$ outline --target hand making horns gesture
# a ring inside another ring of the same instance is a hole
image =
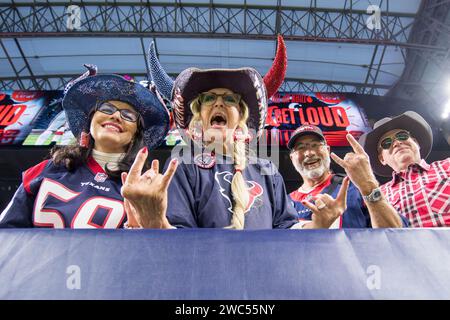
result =
[[[349,185],[349,178],[345,177],[343,181],[336,199],[333,199],[330,195],[326,194],[319,194],[314,197],[316,203],[314,204],[308,201],[302,201],[302,204],[308,208],[312,211],[312,222],[316,227],[321,228],[328,228],[332,225],[334,221],[342,215],[346,209],[346,204],[347,192]]]
[[[369,157],[362,147],[351,134],[347,134],[346,137],[354,152],[350,152],[345,155],[344,159],[342,159],[335,154],[331,152],[331,158],[344,169],[347,175],[353,183],[360,191],[364,195],[370,194],[372,190],[378,186],[378,182],[373,173],[370,163]]]
[[[152,160],[151,168],[141,175],[141,173],[148,155],[147,148],[143,148],[138,154],[128,174],[123,172],[121,176],[123,185],[121,189],[121,193],[124,198],[124,206],[127,213],[128,221],[128,225],[132,227],[155,228],[163,229],[168,228],[172,228],[166,217],[168,197],[168,186],[178,166],[178,162],[176,159],[172,160],[164,174],[159,174],[159,160]]]

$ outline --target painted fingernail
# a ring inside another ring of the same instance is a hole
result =
[[[142,153],[145,154],[148,152],[148,148],[146,147],[145,146],[142,150]]]

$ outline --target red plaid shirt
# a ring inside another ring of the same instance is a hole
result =
[[[393,172],[393,179],[381,187],[384,194],[397,211],[408,219],[412,227],[450,227],[450,157],[444,160],[433,162],[430,166],[423,158],[419,164],[411,164],[406,171],[398,173]]]

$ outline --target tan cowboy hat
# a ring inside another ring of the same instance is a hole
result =
[[[422,158],[425,159],[429,154],[432,148],[433,138],[432,129],[425,119],[417,113],[413,111],[405,111],[407,112],[393,118],[389,117],[384,118],[378,121],[374,124],[374,128],[371,132],[364,134],[360,137],[359,142],[369,156],[373,170],[378,175],[387,177],[391,176],[393,169],[390,167],[381,163],[378,158],[378,144],[381,137],[388,131],[396,129],[402,129],[408,131],[417,141],[420,147],[420,153]]]

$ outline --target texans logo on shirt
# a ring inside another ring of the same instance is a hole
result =
[[[232,192],[226,190],[231,190],[231,182],[234,174],[228,171],[222,172],[215,172],[215,179],[219,185],[221,194],[226,200],[229,205],[227,209],[232,213],[232,202],[227,192]],[[249,201],[246,208],[245,213],[249,211],[252,207],[258,200],[263,200],[259,197],[261,197],[263,193],[263,189],[261,185],[254,181],[246,181],[249,193]]]

